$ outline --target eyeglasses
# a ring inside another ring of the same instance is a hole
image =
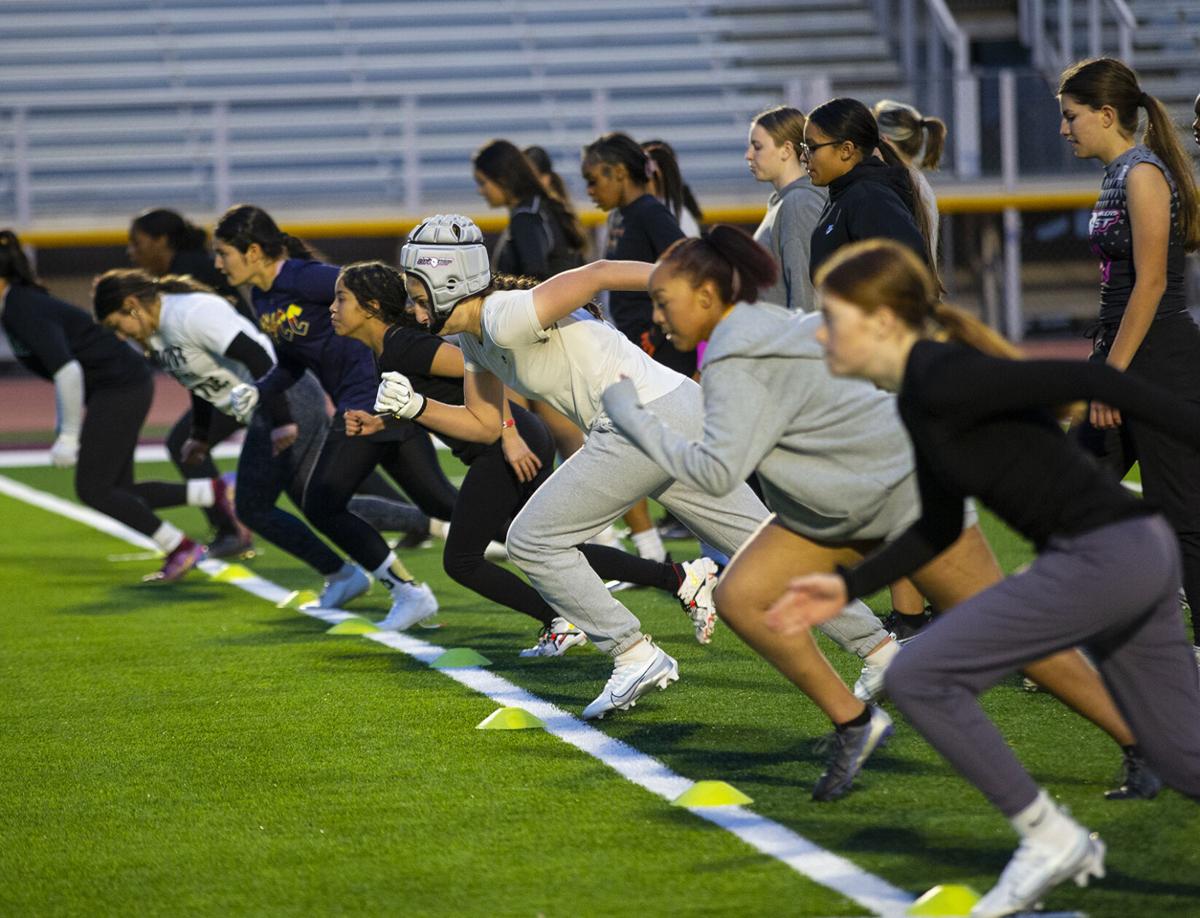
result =
[[[799,155],[807,159],[811,156],[812,152],[823,147],[834,145],[845,142],[841,140],[833,140],[831,141],[814,144],[801,143],[799,146]]]

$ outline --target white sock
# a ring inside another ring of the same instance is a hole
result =
[[[632,534],[632,540],[640,558],[658,561],[665,561],[666,553],[664,544],[656,528],[652,527],[647,530]]]
[[[186,480],[187,494],[187,506],[204,507],[212,507],[215,502],[214,481],[210,478],[200,478]]]
[[[864,659],[864,663],[873,667],[888,667],[900,650],[900,645],[894,640],[888,639],[870,652]]]
[[[620,653],[614,655],[614,660],[621,663],[640,662],[650,659],[654,654],[656,649],[652,642],[643,635],[636,643]]]
[[[172,524],[164,521],[151,537],[157,546],[164,552],[168,554],[176,549],[182,542],[184,538],[184,533]]]
[[[394,552],[389,552],[383,563],[373,571],[375,578],[391,592],[395,594],[402,585],[412,583],[412,577]]]
[[[1060,809],[1042,788],[1033,802],[1010,819],[1015,830],[1025,839],[1035,842],[1041,846],[1058,848],[1072,845],[1081,827]]]

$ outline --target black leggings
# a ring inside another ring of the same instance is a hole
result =
[[[485,559],[484,552],[490,541],[504,541],[511,520],[553,470],[554,442],[545,424],[530,412],[509,403],[520,436],[543,464],[533,482],[521,483],[503,455],[499,440],[472,461],[460,489],[443,554],[444,570],[453,580],[492,601],[523,613],[549,626],[557,614],[533,587],[507,569]],[[618,580],[675,591],[680,582],[672,564],[646,560],[614,548],[587,544],[579,547],[596,574],[607,580]]]
[[[1126,420],[1118,429],[1099,431],[1086,422],[1077,431],[1081,443],[1122,478],[1137,461],[1140,465],[1144,497],[1161,509],[1179,539],[1183,563],[1183,587],[1191,606],[1194,642],[1200,644],[1200,451],[1136,420]],[[1127,372],[1174,392],[1179,397],[1200,404],[1200,330],[1188,314],[1182,313],[1153,321]],[[1107,327],[1097,339],[1092,360],[1105,361],[1117,328]]]
[[[383,468],[427,516],[449,519],[453,514],[457,493],[441,469],[436,452],[428,433],[414,425],[400,431],[385,431],[384,436],[397,438],[382,441],[373,437],[348,437],[340,420],[336,417],[327,434],[304,493],[303,508],[306,517],[349,556],[369,571],[377,571],[391,551],[378,531],[348,509],[351,497],[376,466]]]
[[[81,434],[79,454],[74,476],[76,494],[83,503],[147,536],[152,536],[163,522],[152,509],[186,504],[187,491],[184,483],[134,482],[134,451],[154,394],[153,379],[148,376],[143,383],[116,388],[100,388],[88,393]]]
[[[176,422],[167,436],[166,444],[171,460],[184,479],[215,478],[221,474],[210,454],[201,461],[186,465],[182,458],[182,448],[192,429],[193,411],[189,408]],[[236,419],[219,411],[213,410],[206,442],[211,449],[243,427]],[[232,522],[213,508],[208,506],[203,512],[212,528],[221,536],[235,532]]]

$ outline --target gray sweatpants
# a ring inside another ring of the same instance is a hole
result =
[[[745,483],[724,498],[715,498],[676,481],[611,426],[591,429],[584,445],[537,490],[511,524],[507,539],[508,555],[555,611],[584,631],[599,649],[617,654],[641,640],[640,621],[611,595],[576,547],[598,533],[644,496],[654,497],[702,540],[731,556],[756,531],[769,512]],[[703,404],[700,386],[690,379],[646,406],[658,419],[684,435],[697,440],[703,436]],[[850,607],[824,630],[846,649],[863,657],[886,636],[877,618],[861,603]]]
[[[1162,516],[1125,520],[1070,538],[1054,538],[1026,571],[1008,578],[969,599],[906,645],[887,670],[885,683],[888,695],[930,744],[1009,818],[1034,801],[1039,789],[978,704],[977,696],[1026,664],[1074,646],[1086,646],[1147,760],[1169,786],[1200,801],[1200,694],[1196,664],[1179,611],[1180,555],[1176,536]]]

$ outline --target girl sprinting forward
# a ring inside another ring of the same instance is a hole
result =
[[[212,290],[187,278],[154,278],[140,270],[117,269],[100,276],[92,293],[96,319],[123,337],[139,342],[157,365],[161,366],[193,394],[196,420],[203,424],[214,410],[228,415],[233,412],[230,396],[235,387],[268,375],[276,360],[270,340]],[[239,457],[235,500],[240,519],[275,545],[308,564],[328,581],[318,601],[322,607],[338,608],[347,600],[346,585],[367,579],[358,568],[359,577],[348,580],[336,576],[346,563],[299,518],[275,505],[284,489],[298,506],[302,503],[304,486],[328,426],[322,390],[311,374],[305,374],[292,388],[265,402],[250,420]]]
[[[897,539],[852,568],[797,578],[767,615],[772,627],[793,635],[835,613],[851,597],[866,595],[899,576],[919,570],[960,537],[963,498],[974,495],[1035,545],[1039,555],[1028,569],[986,589],[937,620],[894,661],[884,679],[889,695],[914,726],[1011,821],[1022,842],[995,887],[971,910],[974,918],[996,918],[1028,909],[1050,888],[1072,877],[1081,885],[1104,872],[1104,844],[1054,804],[1028,774],[978,704],[977,696],[1029,662],[1077,645],[1086,645],[1149,762],[1170,786],[1200,800],[1200,686],[1179,613],[1180,556],[1177,540],[1166,521],[1066,438],[1051,410],[1079,399],[1094,399],[1195,443],[1200,441],[1200,408],[1126,374],[1085,361],[1011,361],[990,355],[1009,351],[1007,343],[969,316],[940,303],[934,278],[915,255],[894,243],[881,240],[853,245],[834,257],[816,279],[826,323],[820,337],[833,373],[863,378],[898,394],[899,413],[914,443],[922,517]]]
[[[555,656],[586,640],[584,634],[560,617],[532,587],[508,570],[487,560],[484,553],[490,539],[503,541],[514,516],[552,472],[554,445],[548,429],[536,416],[509,400],[500,428],[491,444],[444,437],[455,456],[469,467],[456,501],[442,559],[447,575],[486,598],[529,615],[543,625],[536,646],[522,652],[522,656]],[[375,352],[381,372],[404,374],[419,395],[450,405],[464,404],[462,350],[428,331],[429,314],[421,307],[406,308],[405,278],[398,270],[376,261],[347,266],[339,276],[331,314],[334,330],[362,341]],[[707,568],[694,562],[685,565],[651,561],[612,548],[583,544],[579,549],[601,578],[657,587],[674,595],[695,571],[697,582],[705,582]],[[348,412],[347,428],[350,435],[369,434],[383,428],[386,420],[368,412]]]
[[[826,712],[838,728],[829,766],[814,790],[816,799],[833,799],[847,791],[855,773],[891,726],[885,712],[865,706],[875,688],[882,694],[885,666],[895,655],[896,645],[883,646],[870,656],[853,698],[806,632],[784,640],[767,629],[762,615],[798,572],[833,570],[836,564],[860,561],[863,553],[904,531],[920,511],[911,447],[895,413],[895,398],[866,383],[830,376],[816,334],[822,323],[819,315],[796,317],[775,304],[756,302],[757,287],[768,287],[776,274],[770,254],[737,228],[717,225],[707,237],[676,242],[659,261],[649,283],[657,318],[677,347],[685,349],[710,341],[703,382],[704,438],[693,441],[665,427],[639,405],[627,382],[607,389],[603,406],[617,428],[677,480],[717,497],[756,470],[774,516],[742,547],[715,592],[718,612],[727,623]],[[942,608],[948,608],[1002,579],[1002,574],[969,507],[963,536],[916,575],[919,587]],[[1131,748],[1133,739],[1096,674],[1077,651],[1068,651],[1031,669],[1039,679]],[[1151,796],[1158,784],[1130,748],[1131,772]],[[793,398],[772,398],[769,393],[794,393]]]
[[[75,490],[81,502],[149,537],[166,555],[162,569],[145,580],[177,581],[204,557],[204,548],[167,521],[161,520],[152,510],[186,504],[218,508],[230,520],[234,517],[224,482],[219,478],[180,482],[134,482],[134,450],[153,397],[153,381],[146,361],[83,311],[49,295],[38,282],[15,234],[0,230],[0,326],[9,339],[14,355],[32,372],[54,383],[58,413],[56,438],[49,455],[54,466],[75,469]]]
[[[639,620],[615,600],[576,547],[608,525],[636,500],[653,495],[707,541],[730,553],[753,532],[767,512],[745,485],[717,501],[673,481],[613,429],[600,407],[600,393],[623,374],[631,378],[642,400],[659,416],[686,431],[695,431],[701,411],[699,386],[654,361],[612,327],[581,308],[603,289],[644,290],[650,264],[597,262],[559,275],[529,290],[494,291],[480,229],[465,217],[448,215],[429,218],[412,233],[400,256],[411,301],[431,316],[431,329],[443,335],[459,333],[463,350],[465,406],[452,406],[421,397],[403,377],[389,375],[381,385],[376,408],[414,418],[439,433],[477,442],[492,442],[501,428],[505,385],[529,397],[544,399],[589,432],[586,443],[534,493],[508,529],[508,554],[551,607],[614,659],[614,671],[604,690],[582,713],[587,719],[629,707],[652,687],[664,688],[679,678],[677,662],[642,633]],[[679,590],[700,640],[708,638],[715,618],[711,598],[716,566],[705,558]]]
[[[301,241],[282,232],[268,214],[248,204],[231,208],[218,223],[214,232],[216,263],[233,285],[251,284],[252,300],[261,328],[272,338],[278,360],[274,370],[253,385],[238,385],[230,395],[235,412],[248,418],[260,399],[288,389],[306,370],[311,371],[334,402],[336,413],[305,488],[302,510],[314,525],[391,592],[392,610],[379,626],[387,628],[423,610],[427,617],[436,611],[437,603],[427,585],[417,584],[377,530],[348,509],[353,493],[376,466],[381,464],[428,515],[447,520],[452,513],[455,492],[441,470],[428,435],[410,425],[369,438],[348,438],[342,417],[346,410],[370,408],[377,383],[373,357],[363,344],[335,335],[328,315],[338,268],[315,261]],[[369,589],[369,580],[349,562],[329,584],[345,581],[342,593],[349,599]]]

